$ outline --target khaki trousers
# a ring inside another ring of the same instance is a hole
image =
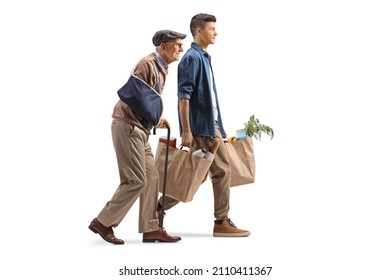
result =
[[[148,142],[148,136],[139,128],[131,125],[125,121],[114,119],[111,126],[113,143],[116,154],[120,178],[120,183],[116,191],[110,201],[108,201],[99,214],[97,218],[100,223],[107,227],[117,227],[138,198],[140,198],[139,217],[139,233],[154,231],[158,229],[158,219],[156,211],[158,196],[158,189],[159,177],[150,144]]]
[[[230,175],[231,177],[230,164],[226,148],[223,143],[223,139],[218,126],[216,126],[216,135],[220,140],[220,145],[215,155],[215,158],[210,168],[210,177],[212,184],[213,188],[214,200],[214,216],[216,220],[221,220],[228,218],[228,214],[230,205]],[[203,147],[208,147],[213,143],[213,138],[207,137],[194,136],[194,145],[190,151],[194,151]],[[164,202],[164,209],[168,210],[180,202],[173,198],[166,196]],[[162,202],[161,196],[159,202]]]

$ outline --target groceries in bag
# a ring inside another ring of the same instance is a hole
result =
[[[215,138],[213,142],[209,148],[202,148],[195,151],[192,154],[196,156],[210,160],[214,160],[216,151],[218,150],[220,143],[220,142],[219,138]]]

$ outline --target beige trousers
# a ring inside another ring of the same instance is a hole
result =
[[[116,191],[110,201],[108,201],[99,214],[97,218],[100,223],[107,227],[117,227],[138,198],[140,198],[139,217],[139,233],[154,231],[158,229],[158,219],[156,211],[158,196],[158,188],[159,178],[150,144],[148,142],[148,136],[139,128],[131,125],[125,121],[114,119],[111,126],[112,132],[112,138],[116,154],[120,178],[120,183]]]
[[[220,145],[215,155],[215,158],[210,168],[210,177],[212,184],[213,188],[214,200],[214,215],[215,219],[220,220],[228,218],[228,214],[230,205],[230,164],[228,156],[226,147],[223,143],[223,139],[219,129],[216,125],[216,135],[220,140]],[[192,151],[199,149],[203,147],[208,147],[213,143],[213,138],[209,137],[204,137],[194,136],[194,146],[192,147]],[[168,210],[180,202],[173,198],[166,196],[164,202],[164,209]],[[162,199],[160,196],[159,202],[162,203]]]

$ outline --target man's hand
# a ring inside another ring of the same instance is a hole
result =
[[[167,119],[163,118],[162,117],[158,125],[154,126],[157,128],[165,128],[170,127],[170,125]]]
[[[193,140],[193,136],[191,132],[183,132],[182,137],[182,146],[183,146],[191,148],[192,146]]]

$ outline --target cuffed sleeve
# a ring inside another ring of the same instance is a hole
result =
[[[192,94],[194,93],[194,90],[196,86],[196,76],[197,70],[199,67],[199,62],[195,61],[193,57],[189,56],[185,58],[180,62],[180,66],[178,70],[178,98],[181,99],[191,99]]]

